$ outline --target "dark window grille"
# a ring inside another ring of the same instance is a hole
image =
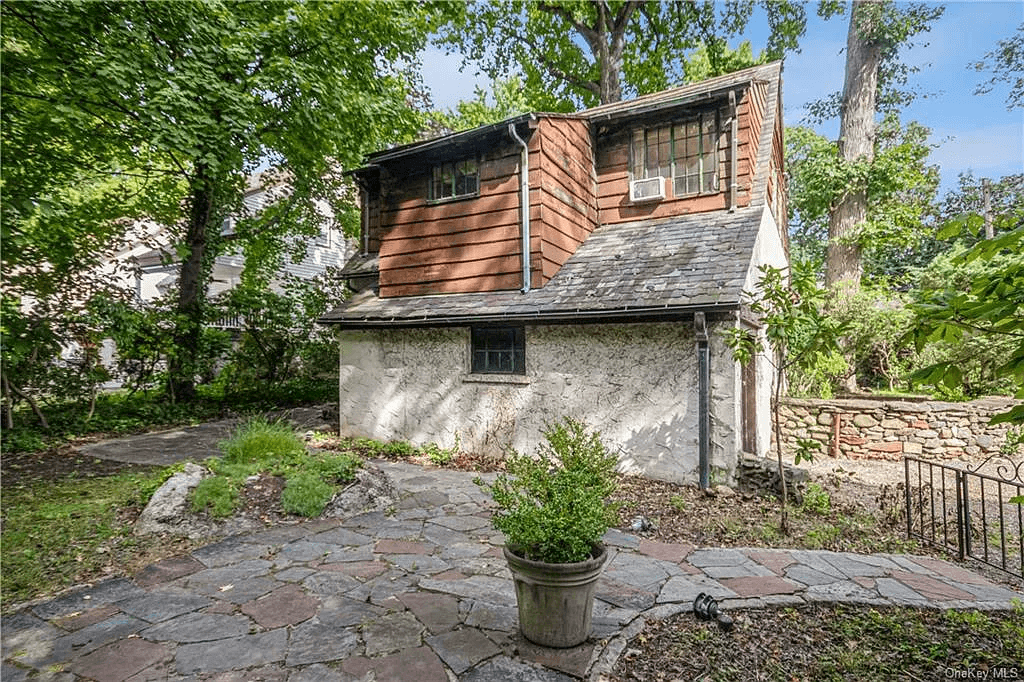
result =
[[[525,349],[524,330],[520,327],[481,327],[472,329],[471,334],[472,356],[472,373],[505,374],[525,374]]]
[[[719,132],[716,112],[706,112],[694,118],[662,126],[635,130],[632,139],[633,179],[643,179],[660,176],[673,178],[673,195],[678,196],[715,192],[719,190],[718,165],[718,144]]]
[[[430,199],[439,200],[477,195],[479,191],[479,168],[476,159],[441,164],[433,168]]]

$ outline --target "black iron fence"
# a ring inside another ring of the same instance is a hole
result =
[[[904,458],[907,535],[956,554],[961,560],[969,557],[1010,573],[1024,577],[1024,505],[1020,502],[1024,494],[1024,461],[1012,462],[987,460],[974,468],[968,466],[954,466],[908,456]]]

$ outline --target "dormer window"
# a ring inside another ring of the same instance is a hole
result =
[[[718,167],[718,122],[716,112],[706,112],[694,117],[664,125],[635,130],[632,137],[632,172],[634,180],[658,177],[672,178],[674,197],[717,192],[719,188]]]
[[[474,196],[479,193],[479,167],[476,158],[454,162],[448,162],[435,166],[432,171],[431,194],[430,199],[435,201],[453,199]]]

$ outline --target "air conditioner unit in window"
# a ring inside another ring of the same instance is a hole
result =
[[[663,177],[660,176],[643,179],[638,179],[630,182],[630,201],[638,203],[643,202],[659,201],[665,198],[665,186]]]

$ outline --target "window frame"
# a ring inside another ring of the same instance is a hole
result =
[[[722,133],[720,121],[720,113],[716,108],[656,125],[649,125],[634,129],[630,136],[630,180],[664,177],[671,181],[673,198],[680,198],[721,193],[723,184],[719,172],[720,163],[719,152]],[[687,155],[685,147],[687,139],[697,139],[696,172],[686,172],[686,160],[691,157]],[[650,134],[660,137],[668,131],[667,141],[659,140],[655,144],[659,151],[656,168],[650,166],[649,153],[651,146]],[[698,188],[694,191],[685,191],[688,178],[696,178]],[[697,125],[697,137],[693,138],[686,135],[687,125]],[[667,147],[668,159],[661,160],[662,146]],[[682,160],[676,156],[680,143],[684,148]],[[678,192],[681,182],[684,191]],[[705,129],[710,124],[710,130]]]
[[[474,375],[526,376],[526,361],[525,326],[481,326],[470,327],[470,373]],[[509,334],[508,339],[495,338],[502,333]],[[501,355],[507,356],[503,360]]]
[[[429,203],[442,203],[480,196],[480,162],[478,157],[474,156],[435,164],[431,167],[428,182],[428,192],[427,197]],[[464,184],[462,192],[458,191],[460,179],[465,183],[466,178],[473,178],[473,189],[466,190]],[[459,174],[459,169],[470,165],[474,168],[472,173],[465,172]],[[446,185],[450,193],[438,194],[438,188]],[[449,171],[449,177],[440,182],[438,176],[444,176],[445,171]]]

